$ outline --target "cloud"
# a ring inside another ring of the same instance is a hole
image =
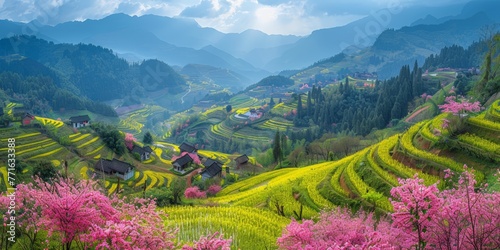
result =
[[[0,0],[0,18],[24,22],[28,22],[37,19],[39,23],[52,25],[73,20],[99,19],[114,13],[122,13],[133,15],[153,14],[172,17],[176,16],[193,18],[202,26],[214,28],[224,32],[241,32],[247,29],[257,29],[268,33],[306,35],[317,29],[340,26],[368,15],[373,11],[384,8],[395,3],[403,7],[415,5],[425,6],[448,5],[469,0],[355,0],[211,0],[50,0]]]
[[[282,4],[287,3],[290,1],[276,0],[258,0],[258,4],[259,3],[264,5],[275,6]]]
[[[202,0],[199,4],[192,6],[188,7],[181,12],[180,16],[197,18],[208,17],[215,17],[227,12],[230,8],[230,4],[226,1],[222,0]]]

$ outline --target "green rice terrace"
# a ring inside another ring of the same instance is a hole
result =
[[[198,206],[162,208],[170,215],[165,221],[166,226],[179,225],[181,233],[177,235],[179,242],[187,242],[212,231],[219,231],[233,239],[232,249],[246,249],[255,245],[258,249],[273,248],[276,240],[292,217],[298,219],[315,217],[323,209],[346,205],[354,209],[364,208],[384,213],[392,211],[389,190],[398,184],[397,178],[409,178],[417,174],[424,179],[426,186],[438,182],[438,188],[444,188],[444,170],[449,169],[458,172],[474,170],[478,181],[488,183],[491,190],[500,190],[500,186],[493,175],[497,172],[500,155],[500,99],[481,113],[465,120],[465,129],[458,135],[450,136],[447,129],[443,129],[443,119],[454,119],[453,114],[443,113],[429,120],[424,120],[413,125],[404,133],[394,135],[337,161],[328,161],[300,168],[283,168],[263,173],[228,185],[214,197],[193,201]],[[113,178],[106,178],[102,184],[110,195],[122,190],[139,193],[152,188],[168,186],[180,177],[171,172],[172,156],[179,153],[178,145],[158,141],[153,147],[154,154],[149,160],[141,162],[135,160],[128,154],[118,157],[91,129],[82,129],[76,132],[60,121],[39,117],[35,117],[43,129],[14,127],[1,129],[0,141],[5,142],[12,137],[16,138],[17,157],[25,162],[43,158],[49,160],[57,170],[63,171],[63,161],[68,161],[68,171],[80,178],[91,178],[93,164],[101,157],[109,159],[115,157],[133,163],[137,170],[130,180],[120,182]],[[205,150],[199,150],[200,155],[218,160],[226,167],[234,167],[231,162],[238,156]],[[237,111],[227,115],[226,120],[209,125],[216,131],[230,130],[226,127],[231,125],[231,117],[242,113]],[[258,124],[258,126],[287,127],[288,121],[274,118]],[[6,167],[2,165],[0,169],[2,190],[8,187],[6,180]],[[215,119],[220,110],[206,112],[207,119]],[[48,135],[45,130],[57,130],[58,141]],[[6,158],[7,148],[0,148],[0,157]],[[31,175],[33,169],[23,169],[23,174]],[[283,108],[284,104],[279,104],[276,108]],[[250,126],[241,129],[256,129]],[[255,133],[254,141],[260,136]],[[256,164],[255,159],[251,158],[252,163]],[[471,168],[465,169],[464,163]],[[212,131],[217,136],[224,136]]]

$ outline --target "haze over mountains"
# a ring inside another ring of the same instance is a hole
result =
[[[387,73],[382,76],[390,76],[392,63],[398,69],[400,64],[422,59],[433,53],[437,53],[442,47],[457,44],[465,46],[480,39],[480,31],[482,27],[499,22],[500,18],[495,12],[500,6],[500,2],[483,0],[471,2],[467,4],[438,7],[413,7],[402,9],[397,7],[373,11],[371,15],[344,26],[313,31],[310,35],[302,37],[290,35],[269,35],[256,30],[248,30],[241,33],[223,33],[211,28],[202,27],[192,19],[146,15],[138,17],[121,14],[114,14],[99,20],[73,21],[50,26],[34,22],[27,24],[8,21],[0,21],[0,37],[6,37],[16,34],[30,34],[57,43],[89,43],[109,48],[119,55],[130,61],[136,61],[152,58],[158,59],[170,65],[177,65],[183,67],[190,64],[201,65],[222,69],[234,78],[235,84],[242,88],[256,82],[264,77],[283,70],[304,68],[318,61],[345,51],[349,54],[355,53],[367,60],[372,57],[379,57],[384,61],[376,65],[369,64],[357,65],[356,70],[365,71],[381,70]]]

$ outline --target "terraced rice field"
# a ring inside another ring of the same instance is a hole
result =
[[[145,183],[147,184],[146,189],[149,189],[154,187],[169,186],[173,179],[177,177],[172,174],[166,173],[162,173],[149,170],[146,170],[140,173],[138,172],[135,173],[134,178],[134,183],[130,183],[135,187],[140,187],[144,185]]]
[[[268,120],[263,123],[259,124],[258,127],[263,129],[267,129],[275,131],[277,130],[284,131],[288,128],[289,128],[293,127],[293,123],[290,121],[284,119],[280,119],[274,118],[269,120]]]
[[[179,232],[176,238],[181,242],[192,242],[198,239],[202,235],[211,235],[217,231],[222,233],[225,238],[232,238],[231,249],[271,249],[275,248],[276,238],[280,236],[283,229],[290,221],[289,219],[279,216],[274,213],[255,208],[243,207],[170,207],[163,210],[168,216],[165,220],[165,225],[169,228],[178,228]]]
[[[230,99],[229,103],[232,105],[233,109],[243,108],[247,108],[251,106],[260,105],[258,104],[259,100],[256,98],[250,97],[246,95],[242,94],[240,94]]]
[[[153,105],[147,105],[143,108],[129,113],[120,117],[120,121],[118,127],[119,130],[137,135],[141,133],[145,123],[148,117],[152,117],[154,114],[165,111],[162,107]]]
[[[420,148],[420,138],[435,137],[440,140],[440,136],[432,134],[426,136],[434,126],[440,126],[442,120],[447,114],[438,116],[434,119],[418,123],[412,127],[403,134],[395,135],[339,161],[323,163],[297,169],[283,169],[262,174],[230,185],[224,189],[215,197],[209,199],[209,201],[236,206],[263,207],[272,211],[276,211],[274,201],[278,200],[280,205],[284,205],[287,216],[293,216],[293,210],[298,211],[299,205],[303,205],[304,218],[312,217],[321,209],[338,205],[344,205],[348,202],[360,201],[363,206],[370,206],[385,211],[392,211],[392,207],[389,201],[387,191],[379,190],[380,185],[372,186],[361,177],[362,169],[369,169],[372,178],[377,179],[377,183],[384,182],[386,186],[398,186],[397,178],[410,178],[417,174],[427,186],[441,181],[439,176],[423,172],[418,166],[426,168],[430,167],[439,172],[449,168],[457,172],[463,172],[463,164],[448,157],[443,157]],[[500,145],[494,142],[475,134],[463,134],[458,137],[461,143],[466,143],[479,149],[486,153],[496,153],[500,149]],[[488,119],[483,114],[474,118],[472,123],[482,124],[488,128],[493,129],[500,124]],[[421,164],[413,166],[405,165],[407,159],[413,159]],[[476,169],[477,180],[481,181],[486,178],[482,172]],[[406,161],[400,157],[392,157],[395,152],[406,157]],[[301,200],[297,201],[292,194],[300,194]],[[443,188],[441,183],[438,187]]]
[[[64,123],[61,121],[48,118],[38,117],[36,117],[36,120],[43,124],[44,126],[47,125],[52,125],[56,127],[56,128],[60,128],[60,127],[64,126]]]

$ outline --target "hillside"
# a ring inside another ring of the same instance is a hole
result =
[[[405,64],[411,64],[417,60],[420,66],[429,56],[443,53],[443,48],[458,46],[467,51],[471,57],[462,57],[461,60],[470,62],[469,67],[480,65],[484,54],[487,50],[482,43],[479,31],[484,25],[491,22],[488,17],[480,13],[466,19],[459,20],[455,19],[435,25],[420,25],[402,28],[397,30],[391,29],[385,30],[374,40],[374,44],[365,48],[345,51],[334,56],[318,61],[310,66],[294,73],[291,78],[299,82],[307,83],[314,79],[341,79],[347,74],[352,75],[358,73],[371,73],[376,72],[378,79],[387,79],[397,74],[401,66]],[[452,52],[442,56],[448,56],[455,53],[450,50],[444,52]],[[449,68],[455,66],[445,62]]]
[[[286,217],[296,217],[301,205],[303,206],[303,217],[308,218],[312,217],[325,207],[348,206],[353,208],[366,207],[385,212],[393,211],[388,199],[390,188],[398,185],[397,178],[409,178],[416,174],[425,180],[426,186],[443,179],[445,169],[451,169],[456,172],[464,172],[463,163],[474,169],[478,181],[486,181],[489,185],[489,189],[498,191],[500,187],[494,176],[500,156],[500,139],[498,135],[500,128],[498,121],[498,107],[500,100],[498,100],[481,114],[467,120],[465,130],[460,134],[452,136],[447,135],[447,130],[441,128],[444,117],[450,119],[453,115],[444,113],[430,120],[425,120],[414,125],[404,133],[395,135],[338,161],[322,163],[297,169],[287,168],[269,172],[226,187],[214,198],[209,201],[236,206],[258,207],[276,212],[277,205],[283,205]],[[293,199],[298,195],[301,199]],[[440,187],[444,187],[441,180]]]
[[[389,212],[393,209],[388,199],[390,188],[398,185],[397,178],[409,178],[417,174],[428,185],[441,181],[438,188],[445,188],[443,180],[444,170],[450,169],[457,173],[474,170],[477,180],[488,184],[488,190],[497,192],[500,188],[495,176],[500,158],[500,99],[479,114],[460,118],[449,113],[444,113],[432,119],[419,122],[411,126],[406,132],[392,136],[339,160],[329,161],[298,168],[284,168],[263,173],[228,185],[214,197],[197,201],[195,207],[171,207],[163,210],[171,215],[166,224],[179,226],[184,233],[176,235],[180,241],[188,242],[201,236],[198,228],[208,226],[213,230],[219,230],[226,235],[232,235],[233,241],[232,248],[248,248],[249,239],[256,239],[255,244],[273,248],[275,240],[291,217],[312,218],[324,209],[339,206],[348,206],[354,209],[364,208],[383,213]],[[49,162],[61,173],[67,172],[78,178],[89,178],[92,174],[91,168],[98,158],[116,158],[132,163],[138,170],[130,180],[119,182],[112,178],[103,180],[102,184],[111,194],[119,191],[128,194],[170,185],[180,178],[170,170],[172,157],[179,149],[176,145],[159,142],[153,148],[155,153],[150,160],[139,162],[127,153],[121,156],[112,151],[96,133],[89,129],[82,129],[76,133],[61,121],[36,116],[36,123],[41,124],[41,129],[34,127],[23,128],[18,125],[0,129],[2,133],[0,140],[6,142],[8,138],[16,138],[16,157],[25,164],[20,165],[18,180],[28,179],[34,172],[31,164],[42,159]],[[239,170],[231,163],[237,156],[202,150],[198,154],[221,161],[234,172]],[[6,166],[0,168],[2,189],[8,188]],[[264,225],[257,227],[253,221],[262,214],[271,221]],[[185,213],[205,215],[203,222],[192,223],[193,218],[186,217]],[[462,124],[464,128],[457,130],[442,125],[446,118],[453,124]],[[0,148],[0,158],[6,158],[7,148]],[[18,104],[13,103],[7,106],[7,113]],[[205,207],[209,204],[219,204],[215,207]],[[265,237],[257,232],[266,231]],[[470,169],[463,168],[465,163]],[[63,162],[68,164],[67,170]],[[223,220],[219,214],[224,214]],[[240,221],[237,226],[234,221]]]

